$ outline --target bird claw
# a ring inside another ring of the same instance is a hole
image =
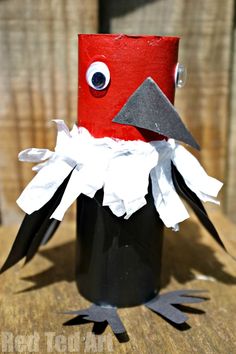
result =
[[[165,319],[170,321],[175,324],[181,324],[185,323],[188,319],[187,315],[186,315],[179,309],[174,306],[179,305],[194,303],[199,303],[205,301],[206,299],[199,295],[207,291],[201,290],[179,290],[176,291],[165,293],[157,296],[145,304],[145,306],[161,316]]]
[[[92,304],[89,308],[81,310],[75,311],[68,311],[63,313],[68,314],[73,314],[78,316],[76,318],[81,317],[85,320],[96,323],[103,323],[108,322],[106,323],[110,326],[112,330],[115,335],[119,335],[127,332],[119,316],[115,307],[108,307]]]
[[[177,325],[184,324],[189,318],[179,309],[174,306],[193,303],[199,303],[207,300],[200,295],[207,291],[201,290],[176,290],[178,291],[169,292],[159,295],[158,295],[143,305],[160,315],[164,319]],[[76,317],[63,324],[66,325],[76,325],[83,324],[87,322],[93,322],[95,325],[100,324],[105,329],[108,324],[119,341],[128,341],[129,338],[125,328],[117,312],[117,308],[114,307],[100,306],[93,303],[89,308],[73,311],[67,311],[62,313],[67,314],[76,315]]]

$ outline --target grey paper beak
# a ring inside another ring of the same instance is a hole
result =
[[[199,150],[200,147],[183,123],[179,115],[171,103],[151,77],[148,77],[130,97],[126,103],[115,117],[112,122],[129,125],[153,131],[164,136],[183,142]]]

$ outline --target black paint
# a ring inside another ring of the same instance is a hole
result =
[[[113,215],[109,208],[102,206],[103,191],[99,190],[93,199],[82,195],[78,200],[77,217],[77,249],[76,280],[80,293],[86,298],[96,304],[103,305],[110,305],[120,307],[134,306],[147,302],[159,292],[160,286],[161,260],[163,233],[163,224],[159,217],[154,205],[151,190],[146,197],[148,204],[139,210],[127,220],[122,217],[119,218]]]

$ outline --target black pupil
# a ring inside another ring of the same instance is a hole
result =
[[[94,86],[95,87],[99,89],[103,88],[106,82],[106,78],[104,74],[100,72],[96,72],[92,77],[92,83]]]

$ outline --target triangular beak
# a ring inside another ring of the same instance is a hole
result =
[[[183,142],[199,150],[200,147],[183,123],[179,115],[171,103],[156,83],[151,77],[148,77],[130,97],[126,103],[112,121],[114,122],[124,124],[153,131],[164,136]]]

